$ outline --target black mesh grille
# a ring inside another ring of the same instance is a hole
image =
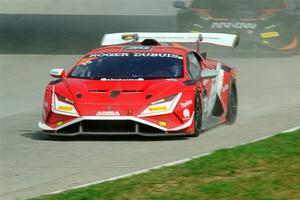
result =
[[[134,121],[124,120],[117,120],[113,121],[109,120],[86,120],[82,122],[83,133],[84,132],[135,132],[135,123]]]
[[[103,133],[111,133],[109,132],[122,133],[136,132],[143,133],[165,133],[165,132],[157,128],[130,120],[86,120],[79,122],[61,129],[56,132],[60,133],[69,134],[80,132],[88,132],[93,133],[91,132],[98,133],[96,132]]]

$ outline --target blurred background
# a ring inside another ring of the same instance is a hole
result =
[[[49,54],[55,53],[66,54],[81,54],[98,47],[102,34],[112,32],[141,31],[164,32],[221,32],[236,33],[241,35],[241,44],[238,51],[249,52],[258,51],[278,53],[294,52],[298,49],[300,0],[198,0],[180,1],[166,0],[162,1],[156,0],[149,1],[145,0],[113,0],[88,0],[84,1],[74,0],[1,0],[0,13],[0,53],[26,53]]]

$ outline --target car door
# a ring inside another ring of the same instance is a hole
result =
[[[220,119],[220,115],[222,114],[222,105],[220,97],[220,95],[224,79],[224,70],[221,69],[222,64],[218,62],[215,68],[211,68],[211,70],[215,70],[217,71],[217,75],[215,78],[203,79],[200,76],[200,80],[202,84],[202,99],[203,125],[202,125],[204,129],[215,125],[219,123]],[[201,70],[210,69],[209,66],[206,66],[203,58],[199,56],[196,52],[192,52],[194,53],[189,55],[189,61],[191,66],[195,65],[199,66]]]
[[[188,69],[189,77],[194,80],[197,80],[198,86],[197,84],[197,89],[200,91],[202,91],[202,104],[201,106],[203,115],[202,119],[202,127],[204,130],[207,126],[208,110],[208,105],[209,101],[208,99],[208,95],[210,91],[211,80],[209,79],[205,79],[205,81],[202,81],[200,75],[201,77],[201,72],[204,66],[202,66],[202,61],[201,63],[202,58],[195,52],[192,52],[188,53]],[[205,84],[202,83],[205,82]]]

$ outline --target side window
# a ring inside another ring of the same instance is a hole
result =
[[[188,68],[189,76],[193,79],[197,79],[200,74],[201,70],[201,67],[199,62],[195,55],[192,52],[188,54]]]

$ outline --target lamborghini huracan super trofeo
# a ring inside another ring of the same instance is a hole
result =
[[[38,124],[45,134],[60,136],[69,136],[81,134],[124,134],[157,135],[187,135],[198,136],[202,130],[223,123],[234,123],[237,113],[237,91],[236,72],[235,68],[207,58],[205,53],[199,53],[199,44],[206,43],[234,47],[238,44],[238,36],[230,34],[206,33],[117,33],[105,35],[102,41],[102,47],[91,51],[82,57],[70,71],[66,72],[62,69],[53,69],[50,73],[52,77],[57,78],[47,85],[44,97],[42,118]],[[197,50],[189,49],[180,45],[184,43],[194,44],[198,46]]]

